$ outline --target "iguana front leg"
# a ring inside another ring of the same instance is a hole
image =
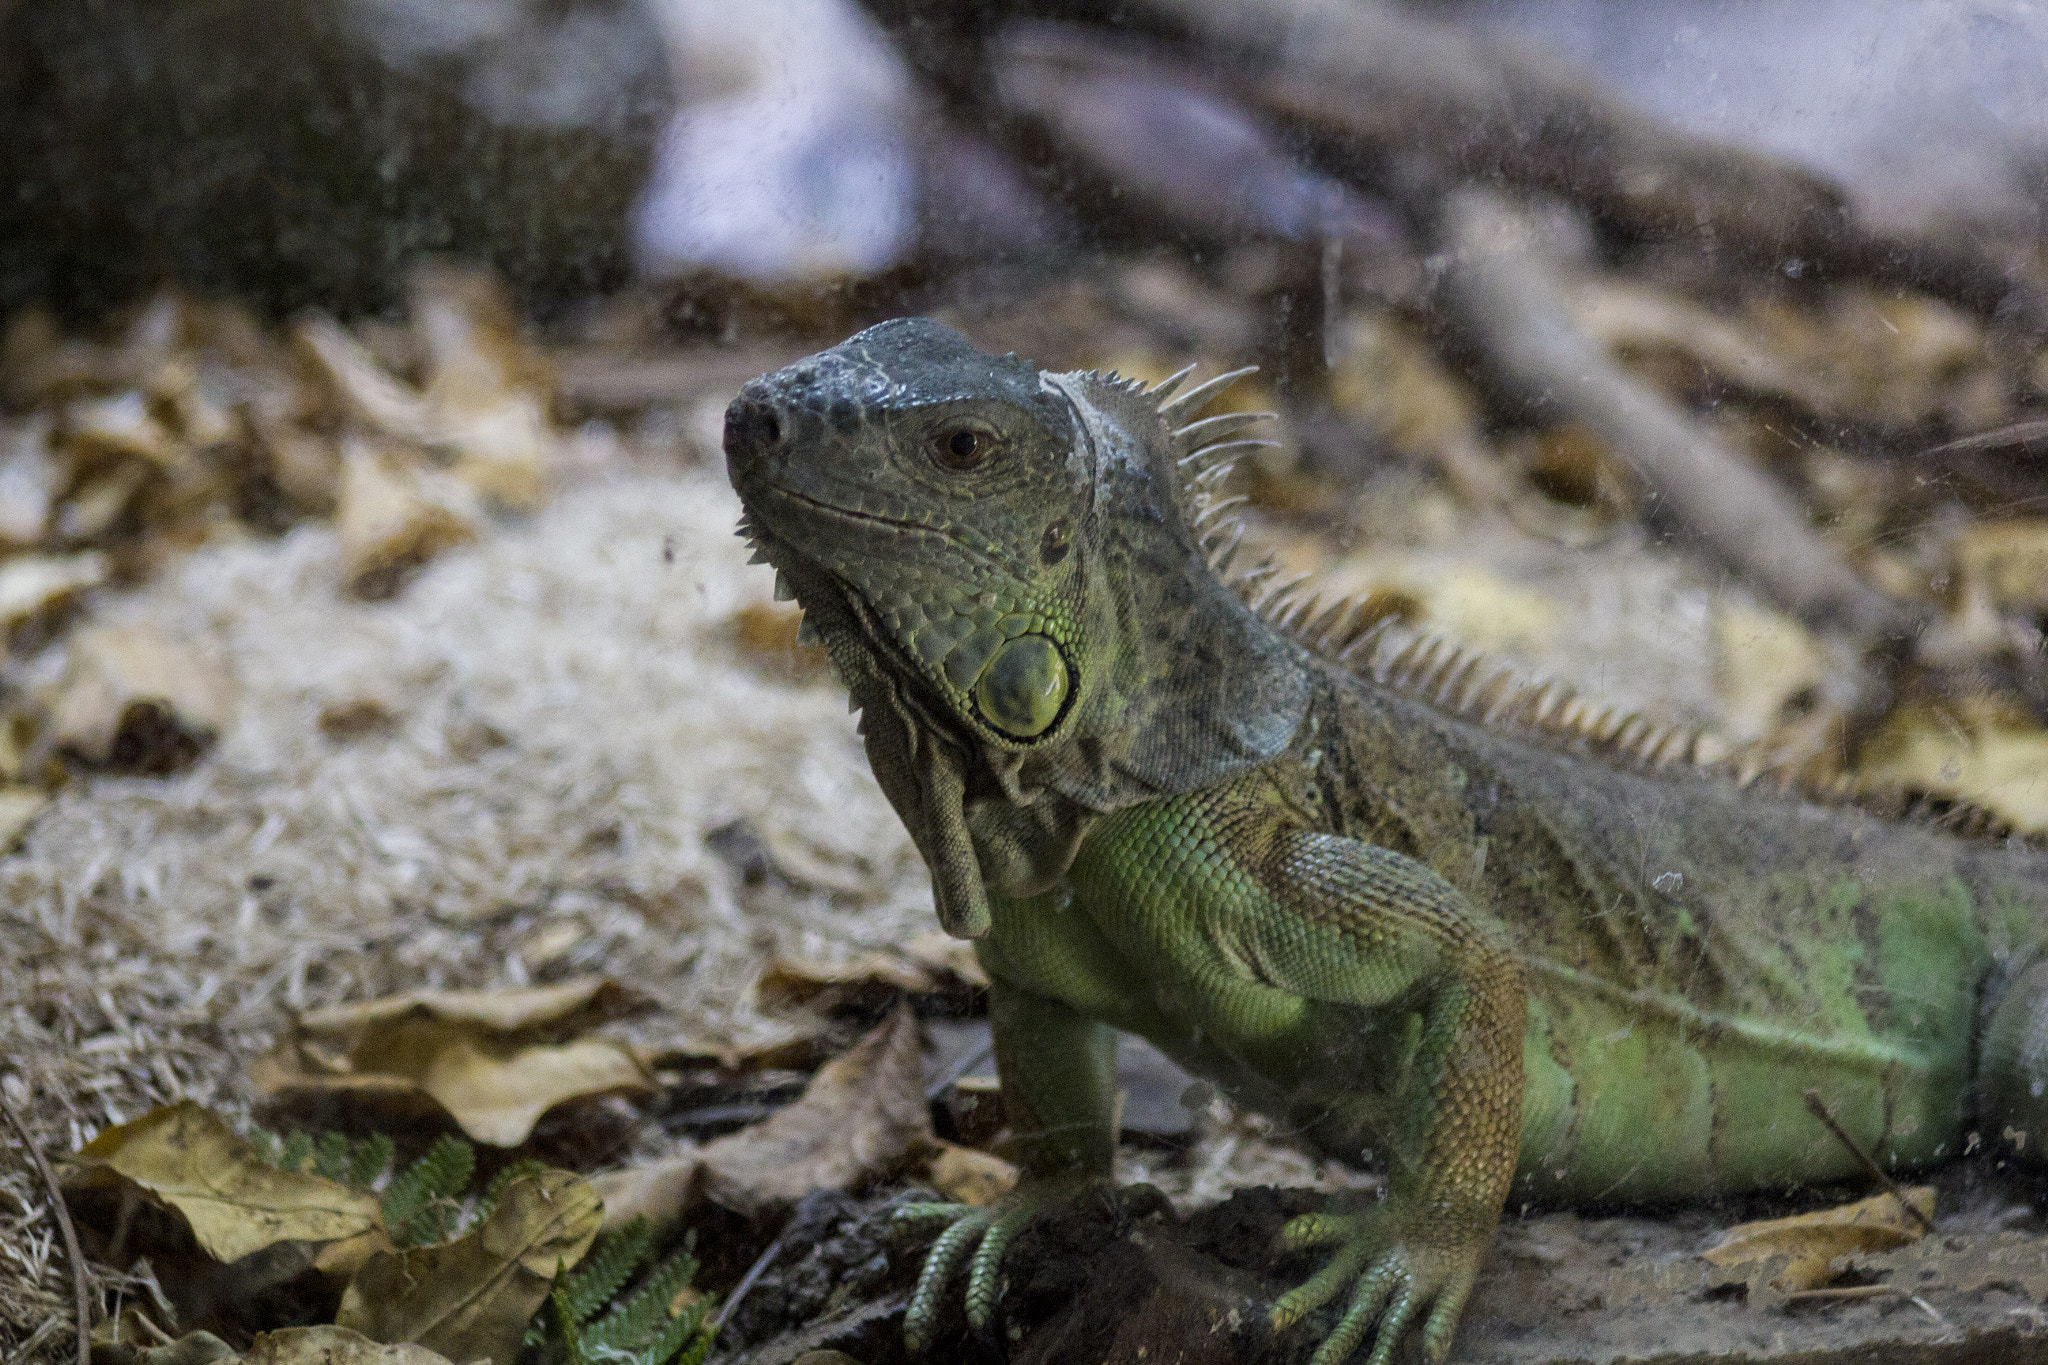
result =
[[[1312,1008],[1322,1004],[1413,1010],[1423,1018],[1420,1040],[1377,1124],[1392,1142],[1388,1196],[1377,1208],[1352,1218],[1312,1215],[1291,1223],[1284,1234],[1291,1246],[1338,1245],[1325,1269],[1273,1306],[1273,1323],[1283,1329],[1329,1299],[1349,1294],[1340,1322],[1315,1355],[1316,1365],[1334,1365],[1373,1332],[1369,1365],[1384,1365],[1408,1328],[1420,1321],[1427,1358],[1441,1360],[1472,1288],[1513,1176],[1519,1141],[1526,1000],[1521,974],[1500,928],[1427,866],[1388,850],[1307,828],[1270,786],[1254,782],[1147,803],[1107,818],[1084,845],[1071,874],[1077,897],[1128,961],[1150,960],[1149,974],[1186,994],[1181,1020],[1245,1054],[1251,1069],[1272,1071],[1274,1048],[1332,1053],[1322,1029],[1363,1026],[1357,1013]],[[1379,1078],[1328,1075],[1306,1056],[1293,1083],[1298,1093],[1336,1104]]]
[[[1110,1178],[1114,1151],[1115,1031],[1069,1005],[1008,981],[993,946],[984,941],[982,956],[991,976],[990,1023],[1014,1154],[1025,1176],[1015,1195],[988,1209],[952,1204],[907,1205],[897,1216],[905,1223],[944,1226],[926,1259],[905,1318],[906,1344],[914,1358],[928,1345],[943,1299],[964,1261],[968,1268],[966,1306],[970,1326],[979,1329],[987,1324],[996,1303],[1002,1260],[1016,1233],[1036,1214],[1058,1200]],[[1002,921],[1029,926],[1052,911],[1053,895],[1022,902],[998,902]]]

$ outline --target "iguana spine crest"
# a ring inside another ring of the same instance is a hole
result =
[[[1401,631],[1399,606],[1372,594],[1324,603],[1319,595],[1299,591],[1313,576],[1304,572],[1283,578],[1271,554],[1239,571],[1235,566],[1244,545],[1246,494],[1218,495],[1244,455],[1279,443],[1251,438],[1228,439],[1255,422],[1276,418],[1272,412],[1234,412],[1174,425],[1258,369],[1254,366],[1228,371],[1184,392],[1177,392],[1196,367],[1188,366],[1151,389],[1112,373],[1099,378],[1157,401],[1160,418],[1170,431],[1184,512],[1211,568],[1263,621],[1319,656],[1454,717],[1640,769],[1689,769],[1731,778],[1744,789],[1769,780],[1782,794],[1934,826],[1964,837],[2000,839],[2014,835],[2010,820],[1976,803],[1894,785],[1867,784],[1823,754],[1784,750],[1769,737],[1736,746],[1709,729],[1597,702],[1558,680],[1531,676],[1439,631]]]

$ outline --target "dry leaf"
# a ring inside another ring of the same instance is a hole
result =
[[[507,507],[530,510],[543,500],[560,445],[539,395],[515,386],[517,365],[507,359],[508,337],[486,338],[489,329],[458,290],[427,288],[415,292],[414,321],[427,352],[430,374],[426,392],[417,391],[386,373],[364,347],[329,318],[314,317],[301,324],[296,337],[353,418],[387,437],[447,453],[455,476],[477,493]]]
[[[333,514],[338,502],[342,463],[335,441],[303,431],[285,420],[259,418],[252,423],[259,448],[267,459],[270,476],[286,499],[302,508],[324,515]]]
[[[2007,418],[2009,401],[1998,378],[1981,325],[1949,305],[1921,295],[1881,293],[1866,286],[1845,285],[1830,290],[1825,305],[1818,310],[1777,299],[1754,298],[1746,305],[1743,332],[1798,377],[1799,399],[1820,412],[1896,429],[1914,428],[1938,419],[1953,430],[1974,431],[1996,426]]]
[[[1631,516],[1636,512],[1639,480],[1608,446],[1582,425],[1569,424],[1547,428],[1526,446],[1525,469],[1529,482],[1552,501],[1574,508],[1591,509],[1605,516]]]
[[[414,571],[447,548],[475,539],[480,521],[465,487],[441,474],[375,451],[353,440],[344,449],[337,515],[344,580],[349,592],[373,600],[393,596]]]
[[[682,1155],[657,1162],[600,1173],[592,1177],[590,1182],[604,1202],[604,1229],[615,1230],[642,1216],[659,1231],[676,1223],[699,1199],[703,1162],[694,1150]]]
[[[322,734],[340,743],[390,729],[396,721],[400,709],[393,698],[362,694],[357,694],[323,703],[316,717],[316,725]]]
[[[1463,565],[1419,587],[1429,621],[1458,639],[1481,651],[1507,653],[1538,650],[1565,632],[1564,610],[1552,597],[1519,586],[1476,566]]]
[[[643,1095],[653,1090],[652,1077],[629,1048],[611,1039],[567,1037],[563,1042],[542,1042],[594,1024],[631,1006],[631,997],[609,978],[588,977],[554,986],[498,991],[421,991],[305,1015],[298,1045],[265,1059],[252,1075],[263,1090],[286,1106],[311,1106],[342,1099],[410,1120],[452,1121],[476,1142],[510,1148],[524,1142],[542,1115],[561,1103],[607,1095]]]
[[[902,944],[900,950],[904,956],[916,963],[951,975],[967,986],[985,988],[991,983],[977,956],[974,943],[937,931],[919,935]]]
[[[196,1103],[187,1101],[159,1108],[134,1121],[103,1132],[69,1160],[66,1182],[91,1187],[126,1182],[182,1215],[204,1252],[223,1264],[283,1242],[328,1242],[356,1236],[381,1226],[378,1197],[310,1174],[280,1170],[264,1163],[254,1148]]]
[[[1974,524],[1963,530],[1955,545],[1955,562],[1964,593],[1980,593],[1994,606],[2037,613],[2048,612],[2048,519],[2017,519]]]
[[[1014,1189],[1020,1177],[1019,1168],[1002,1158],[976,1148],[944,1143],[933,1157],[926,1170],[926,1180],[946,1199],[979,1207],[989,1206]]]
[[[546,1112],[569,1101],[611,1096],[640,1096],[653,1092],[654,1081],[629,1048],[613,1040],[591,1038],[560,1044],[522,1045],[473,1026],[419,1018],[376,1029],[348,1054],[346,1071],[324,1073],[276,1063],[255,1073],[258,1084],[279,1103],[291,1109],[338,1101],[365,1106],[400,1119],[447,1118],[477,1143],[510,1148],[523,1143]]]
[[[1776,612],[1722,599],[1716,602],[1712,623],[1715,652],[1715,679],[1728,734],[1741,741],[1769,735],[1782,717],[1786,702],[1824,681],[1827,664],[1811,635],[1795,620]]]
[[[96,550],[68,556],[28,556],[11,559],[0,565],[0,630],[11,639],[32,624],[48,621],[70,608],[81,594],[106,582],[109,572],[108,556]]]
[[[51,799],[47,793],[33,787],[5,785],[0,787],[0,854],[11,851],[35,820],[49,804]]]
[[[378,432],[415,444],[432,444],[437,436],[430,408],[423,395],[385,372],[365,348],[335,321],[323,315],[313,315],[301,322],[294,332],[294,341],[330,386],[346,414]]]
[[[74,402],[66,411],[63,427],[66,439],[90,456],[138,459],[165,470],[180,464],[189,456],[182,444],[150,412],[144,394],[132,391],[115,396]]]
[[[1515,494],[1515,479],[1483,438],[1476,401],[1468,388],[1443,368],[1430,347],[1389,314],[1359,312],[1344,319],[1335,337],[1335,355],[1329,381],[1331,407],[1407,458],[1434,463],[1461,497],[1476,506],[1490,506],[1508,501]]]
[[[151,626],[135,624],[93,627],[79,631],[71,643],[68,671],[52,709],[51,730],[56,748],[89,764],[131,772],[166,773],[188,764],[209,746],[232,720],[239,690],[224,666]]]
[[[1859,756],[1858,779],[1863,786],[1880,789],[1894,787],[1967,801],[2000,815],[2022,833],[2048,832],[2048,732],[2039,728],[2021,708],[2004,704],[1994,697],[1964,698],[1947,705],[1910,704],[1896,709],[1866,742]]]
[[[584,976],[546,986],[488,990],[422,990],[309,1012],[299,1019],[300,1026],[309,1033],[335,1038],[351,1046],[359,1031],[416,1015],[453,1023],[467,1023],[503,1033],[524,1033],[552,1029],[583,1029],[639,1008],[643,1001],[609,976]]]
[[[232,1362],[240,1359],[228,1343],[211,1332],[194,1331],[176,1339],[153,1345],[140,1344],[149,1339],[137,1325],[148,1321],[138,1314],[132,1317],[125,1313],[98,1325],[91,1334],[92,1358],[96,1365],[212,1365],[216,1362]]]
[[[18,423],[0,424],[0,545],[29,546],[38,543],[48,529],[59,481],[59,472],[51,455],[50,444],[53,422],[47,413],[37,413]]]
[[[516,1362],[527,1324],[545,1299],[557,1268],[575,1266],[588,1250],[602,1223],[602,1207],[596,1192],[580,1177],[566,1171],[550,1170],[511,1181],[488,1218],[461,1237],[437,1246],[379,1253],[364,1264],[345,1293],[335,1323],[382,1342],[414,1342],[454,1361]]]
[[[728,626],[742,651],[758,666],[799,679],[824,678],[828,672],[825,652],[820,646],[799,644],[798,633],[803,619],[802,612],[792,604],[776,602],[757,602],[746,605],[732,614]]]
[[[769,1070],[811,1070],[822,1063],[827,1029],[815,1016],[800,1016],[776,1020],[777,1029],[741,1043],[677,1034],[637,1051],[644,1065],[652,1069],[709,1062],[730,1073],[748,1073]]]
[[[1774,1258],[1784,1258],[1772,1280],[1773,1287],[1787,1293],[1816,1288],[1832,1278],[1831,1263],[1837,1258],[1861,1252],[1876,1252],[1904,1245],[1920,1238],[1925,1228],[1889,1193],[1838,1207],[1795,1216],[1741,1224],[1727,1230],[1718,1244],[1701,1254],[1710,1264],[1725,1269],[1760,1266]],[[1920,1185],[1903,1191],[1905,1198],[1930,1220],[1934,1214],[1934,1188]]]
[[[242,1365],[451,1365],[444,1356],[414,1343],[383,1344],[347,1327],[315,1326],[285,1329],[256,1334],[242,1358]]]
[[[1635,284],[1587,277],[1573,289],[1574,311],[1581,326],[1592,336],[1641,366],[1647,360],[1654,371],[1684,376],[1683,388],[1690,389],[1708,372],[1727,385],[1756,395],[1791,399],[1822,415],[1841,416],[1839,395],[1760,343],[1753,329],[1727,320],[1680,296]]]
[[[707,1193],[721,1204],[748,1216],[791,1204],[814,1189],[849,1190],[897,1168],[933,1143],[923,1085],[920,1029],[908,1006],[902,1005],[851,1050],[820,1069],[800,1099],[760,1123],[713,1141],[702,1149]]]
[[[86,479],[70,492],[57,510],[56,529],[59,538],[73,542],[98,540],[108,535],[128,510],[131,503],[150,477],[149,466],[131,461],[116,465]]]
[[[559,443],[547,417],[545,400],[538,394],[517,386],[522,372],[535,366],[520,355],[511,335],[513,316],[487,276],[423,271],[412,297],[412,321],[427,354],[428,377],[425,395],[439,430],[439,439],[455,453],[453,472],[486,498],[506,507],[530,511],[542,504],[559,454]]]
[[[897,991],[913,994],[928,993],[940,988],[940,975],[928,967],[887,952],[871,952],[840,966],[773,958],[763,969],[755,984],[756,999],[766,1011],[798,1006],[813,1006],[824,1011],[856,1004],[879,1005]]]

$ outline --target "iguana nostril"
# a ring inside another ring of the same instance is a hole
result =
[[[782,431],[779,416],[772,405],[742,393],[728,407],[723,438],[723,448],[728,457],[760,456],[770,452],[782,441]]]

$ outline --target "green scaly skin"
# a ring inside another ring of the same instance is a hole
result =
[[[1414,1329],[1431,1361],[1445,1355],[1504,1202],[1669,1198],[1849,1177],[1858,1161],[1804,1106],[1810,1088],[1878,1161],[1905,1168],[1961,1152],[1967,1137],[2048,1128],[2048,961],[2035,960],[2048,920],[2048,856],[1756,793],[1706,775],[1638,773],[1479,728],[1338,668],[1265,622],[1210,570],[1181,466],[1195,404],[1094,374],[1054,375],[980,352],[940,323],[892,321],[746,386],[728,412],[725,446],[751,538],[799,602],[858,708],[874,773],[930,866],[941,923],[977,945],[989,975],[998,1065],[1027,1180],[1010,1203],[990,1211],[931,1205],[907,1216],[942,1226],[906,1321],[918,1347],[963,1267],[970,1323],[990,1321],[1009,1240],[1037,1209],[1107,1182],[1113,1149],[1113,1030],[1134,1032],[1327,1153],[1380,1166],[1389,1193],[1366,1214],[1301,1217],[1284,1230],[1285,1249],[1324,1251],[1322,1268],[1271,1308],[1278,1329],[1331,1302],[1338,1315],[1314,1359],[1330,1365],[1367,1343],[1377,1365]]]

